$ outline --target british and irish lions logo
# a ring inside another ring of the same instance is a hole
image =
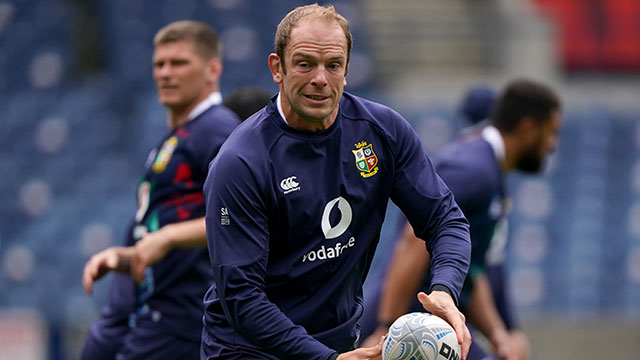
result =
[[[361,142],[356,144],[357,150],[352,150],[355,157],[356,166],[360,171],[360,175],[366,178],[375,175],[379,169],[377,165],[379,160],[373,150],[372,144],[368,144],[364,141]]]

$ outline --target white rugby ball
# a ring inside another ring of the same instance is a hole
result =
[[[445,321],[437,316],[426,313],[415,312],[403,315],[393,322],[389,329],[383,344],[382,355],[382,360],[459,360],[461,355],[460,347],[458,343],[456,335],[452,327]]]

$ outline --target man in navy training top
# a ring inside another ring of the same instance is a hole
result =
[[[117,271],[112,281],[108,302],[98,320],[90,327],[82,359],[199,359],[202,324],[202,299],[213,279],[206,247],[205,208],[202,190],[210,161],[215,157],[226,138],[239,123],[237,116],[221,104],[222,100],[219,90],[219,80],[222,72],[221,51],[216,32],[206,24],[192,21],[181,21],[166,25],[154,37],[153,74],[160,102],[168,109],[168,121],[169,131],[149,154],[144,172],[137,189],[137,210],[126,235],[125,246],[109,248],[93,256],[86,264],[83,275],[83,286],[88,293],[92,292],[94,282],[110,271]]]
[[[471,337],[455,304],[468,267],[470,252],[468,224],[449,190],[435,172],[415,132],[401,116],[389,108],[343,92],[351,46],[349,23],[331,7],[314,4],[293,9],[281,22],[276,32],[275,51],[268,60],[274,82],[279,85],[279,92],[266,107],[242,123],[229,138],[212,164],[204,189],[207,209],[207,237],[215,283],[205,295],[205,313],[201,359],[381,359],[381,341],[369,348],[353,350],[359,334],[358,320],[362,313],[362,287],[377,244],[388,201],[392,199],[406,215],[424,241],[432,259],[430,294],[417,294],[424,307],[451,323],[457,334],[465,358]]]
[[[439,174],[456,196],[456,200],[469,220],[472,244],[472,254],[470,268],[465,281],[459,305],[470,323],[487,337],[494,349],[496,356],[501,359],[527,359],[529,355],[528,341],[520,331],[509,331],[505,323],[510,318],[499,314],[485,272],[487,252],[500,220],[504,218],[509,206],[505,191],[504,177],[507,172],[515,170],[531,173],[541,172],[546,156],[555,148],[560,124],[560,101],[557,95],[546,85],[531,80],[521,79],[512,82],[506,86],[493,111],[491,124],[475,135],[463,137],[446,147],[434,162]],[[380,297],[378,311],[372,313],[377,315],[379,326],[362,346],[375,342],[378,336],[386,331],[388,324],[400,314],[419,309],[419,304],[411,303],[411,293],[428,285],[428,279],[425,275],[429,262],[429,256],[418,251],[419,242],[408,223],[404,233],[396,245],[393,257],[390,263]],[[474,343],[471,347],[469,359],[482,359],[489,358],[482,348]]]
[[[486,251],[484,273],[489,283],[496,309],[512,338],[512,343],[522,357],[527,358],[530,353],[530,345],[526,335],[519,328],[518,322],[512,308],[506,272],[505,254],[508,237],[508,217],[506,213],[497,223],[489,247]],[[491,110],[495,103],[497,95],[493,88],[486,85],[475,85],[468,89],[461,104],[460,113],[469,125],[461,130],[461,136],[466,136],[481,132],[490,122]],[[483,357],[473,355],[479,347],[476,342],[471,345],[469,358],[481,359]],[[504,201],[511,201],[508,197]],[[480,354],[485,354],[484,350]]]

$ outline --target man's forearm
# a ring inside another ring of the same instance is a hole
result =
[[[200,218],[169,224],[158,230],[165,232],[169,240],[168,240],[172,248],[191,247],[207,247],[206,238],[206,232],[205,217]]]
[[[488,280],[483,273],[475,280],[467,312],[469,317],[469,321],[490,340],[494,342],[496,337],[500,337],[507,334],[506,328],[495,307],[490,286]]]

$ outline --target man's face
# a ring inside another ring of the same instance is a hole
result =
[[[153,75],[157,89],[159,100],[162,104],[171,109],[184,109],[201,101],[209,94],[212,78],[209,62],[204,60],[195,50],[195,45],[189,41],[183,40],[156,45],[153,57]]]
[[[550,119],[540,124],[536,124],[526,147],[521,154],[517,166],[518,170],[530,173],[536,173],[542,170],[546,159],[549,154],[554,151],[557,144],[557,139],[561,124],[560,115],[557,110],[552,110]]]
[[[347,42],[343,30],[336,22],[328,22],[322,19],[303,19],[292,29],[289,40],[284,53],[284,59],[280,59],[274,55],[270,56],[270,65],[275,82],[280,84],[283,108],[288,121],[293,124],[305,123],[309,125],[331,124],[337,115],[339,101],[343,93],[347,66]],[[280,61],[284,62],[286,74],[281,65]]]

